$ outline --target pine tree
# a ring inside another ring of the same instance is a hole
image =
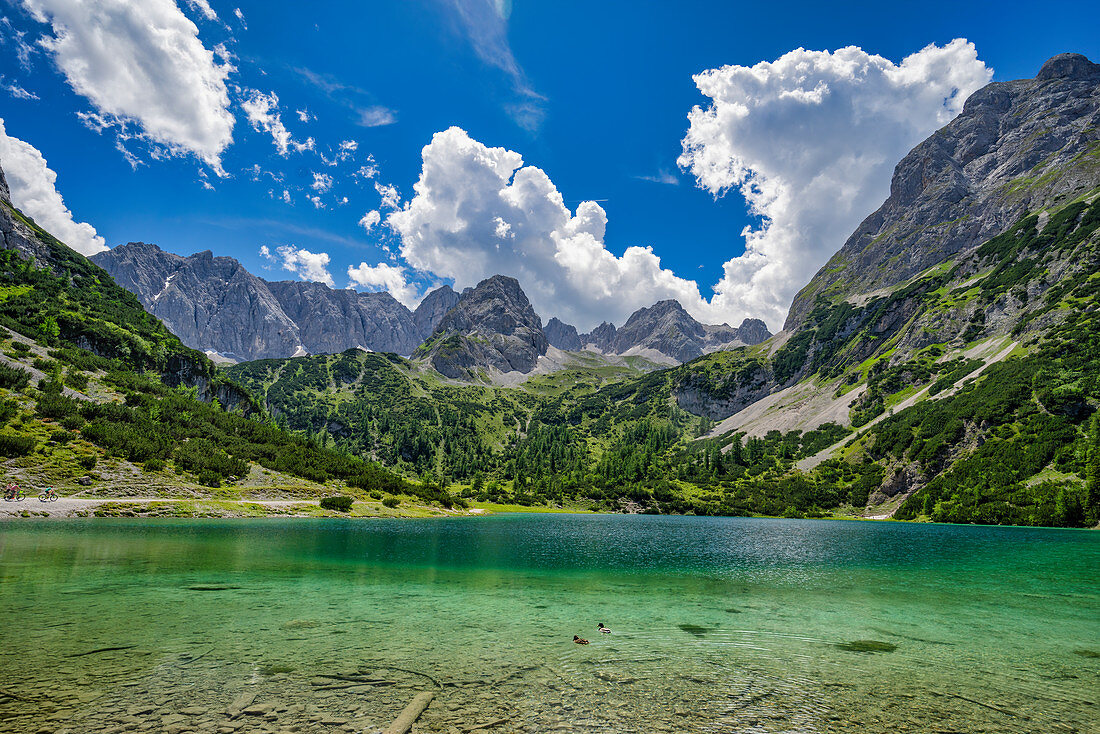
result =
[[[1092,522],[1100,521],[1100,416],[1094,416],[1091,422],[1091,428],[1088,440],[1088,448],[1085,473],[1087,505],[1087,513]]]

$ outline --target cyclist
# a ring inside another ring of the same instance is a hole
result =
[[[19,488],[18,484],[14,483],[14,482],[7,486],[7,491],[5,497],[6,500],[13,500],[18,498]]]

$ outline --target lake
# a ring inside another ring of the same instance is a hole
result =
[[[0,732],[231,731],[369,732],[385,728],[419,690],[438,692],[418,723],[418,731],[499,732],[1100,732],[1100,534],[1089,531],[862,522],[606,515],[504,515],[456,520],[0,521]]]

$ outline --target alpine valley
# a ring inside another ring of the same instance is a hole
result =
[[[895,168],[889,195],[799,293],[779,334],[752,318],[737,326],[701,324],[673,299],[638,310],[621,326],[604,323],[586,335],[555,317],[543,322],[516,279],[498,274],[461,293],[442,285],[411,311],[387,293],[363,293],[310,282],[268,282],[233,260],[207,251],[185,257],[135,242],[86,259],[70,250],[12,206],[5,184],[0,194],[0,325],[4,326],[0,447],[10,473],[53,484],[185,488],[197,498],[246,497],[260,485],[299,495],[345,494],[362,501],[452,508],[481,503],[635,512],[814,517],[837,515],[992,524],[1091,526],[1100,521],[1100,122],[1100,66],[1077,54],[1050,58],[1034,79],[989,84],[972,95],[959,116],[913,149]]]

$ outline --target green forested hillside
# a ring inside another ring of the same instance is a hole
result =
[[[230,483],[256,466],[361,493],[402,492],[449,505],[465,497],[527,505],[580,503],[615,510],[804,516],[892,511],[901,519],[1081,526],[1097,523],[1100,506],[1100,437],[1095,414],[1100,401],[1100,200],[1093,192],[1052,210],[1031,214],[989,241],[890,289],[863,296],[823,291],[799,331],[753,347],[711,354],[675,368],[646,374],[595,359],[509,387],[454,382],[395,355],[359,352],[240,364],[221,372],[200,353],[188,349],[105,274],[4,203],[0,215],[25,246],[0,250],[0,421],[0,451],[12,469],[33,467],[62,482],[94,473],[99,460],[117,456],[155,477],[185,476],[211,487]],[[846,425],[818,421],[810,431],[716,429],[716,422],[791,386],[811,386],[814,393],[849,402]]]
[[[362,490],[414,491],[413,486],[373,463],[324,448],[305,437],[278,429],[246,392],[225,378],[203,354],[189,349],[141,307],[135,296],[116,285],[105,272],[52,237],[4,200],[0,204],[7,243],[21,248],[0,249],[0,399],[0,456],[6,457],[9,469],[31,470],[49,482],[67,483],[82,475],[92,475],[101,458],[119,457],[142,467],[156,481],[166,481],[175,471],[214,488],[249,473],[251,463],[316,482],[339,480]]]
[[[602,378],[595,369],[537,377],[515,388],[453,383],[398,357],[359,352],[247,363],[228,369],[286,426],[436,484],[459,483],[467,495],[529,504],[589,500],[610,508],[634,507],[654,512],[816,515],[903,503],[896,516],[962,522],[1083,525],[1098,521],[1096,479],[1085,485],[1097,438],[1091,417],[1100,403],[1100,326],[1098,319],[1100,199],[1083,197],[1055,210],[1026,217],[998,237],[889,290],[858,299],[822,293],[805,326],[775,349],[767,344],[706,356],[676,368],[634,377]],[[776,390],[808,382],[819,392],[851,397],[848,428],[828,422],[816,430],[749,437],[735,430],[714,435],[714,423]],[[825,460],[802,472],[795,465],[855,431],[860,433]]]

